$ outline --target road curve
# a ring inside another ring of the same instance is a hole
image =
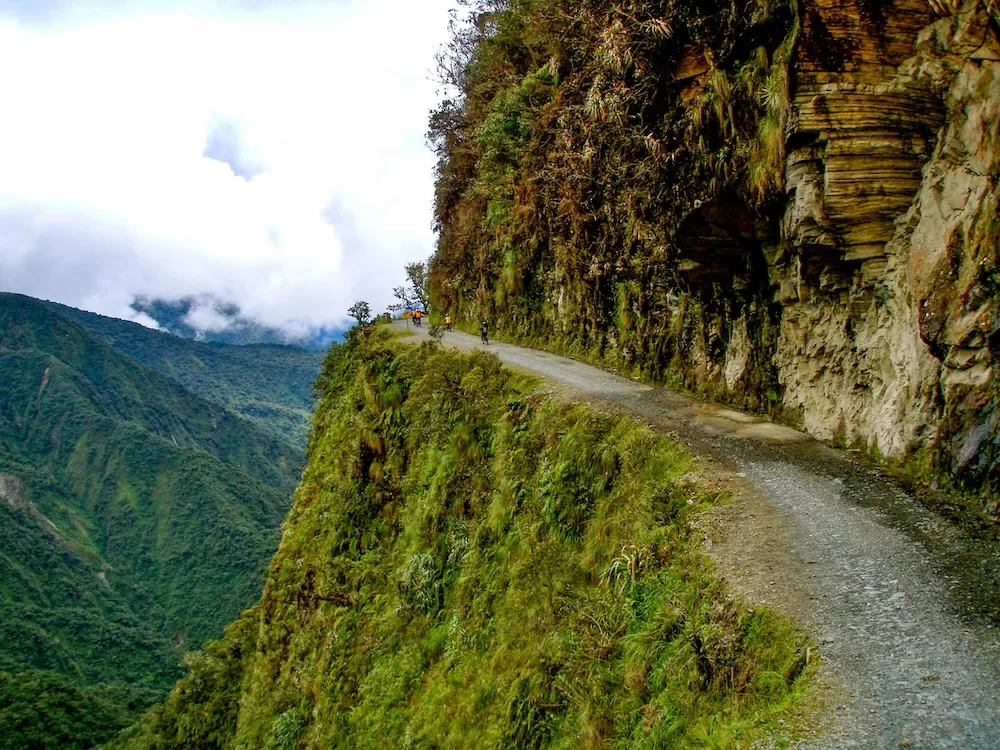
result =
[[[820,679],[829,689],[824,729],[796,746],[803,748],[1000,748],[1000,544],[976,538],[925,508],[897,481],[859,460],[855,454],[831,449],[796,431],[751,416],[638,383],[564,357],[501,343],[484,347],[510,365],[539,375],[562,396],[582,399],[603,408],[627,412],[687,443],[707,474],[735,489],[738,501],[724,507],[706,522],[706,542],[731,585],[748,599],[787,612],[809,630],[822,656]],[[455,331],[445,335],[444,344],[468,351],[481,345],[476,337]],[[411,329],[419,338],[427,337],[427,328]]]

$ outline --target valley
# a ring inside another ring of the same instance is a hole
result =
[[[182,383],[121,353],[72,320],[89,314],[62,315],[57,307],[21,295],[0,294],[0,498],[3,576],[0,580],[0,672],[5,674],[0,712],[4,748],[31,744],[89,747],[131,721],[183,674],[182,655],[212,637],[259,597],[264,573],[303,463],[301,438],[280,419],[270,432],[183,387]],[[206,369],[202,384],[227,383],[227,399],[239,392],[243,381],[251,398],[260,399],[267,385],[254,375],[252,355],[182,341],[120,321],[99,320],[106,328],[116,326],[130,348],[171,371]],[[290,367],[283,377],[294,379],[297,371]],[[144,337],[160,346],[143,348]]]

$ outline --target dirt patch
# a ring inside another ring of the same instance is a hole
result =
[[[0,500],[5,500],[12,509],[16,509],[22,506],[23,500],[23,494],[20,481],[14,476],[6,474],[0,474]]]

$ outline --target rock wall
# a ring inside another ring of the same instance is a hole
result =
[[[442,236],[430,268],[436,306],[466,320],[490,319],[499,332],[532,344],[585,354],[612,367],[787,420],[826,441],[863,448],[926,473],[1000,491],[1000,378],[995,376],[1000,337],[997,204],[1000,0],[844,0],[633,2],[610,17],[588,2],[553,15],[549,3],[515,4],[482,40],[462,107],[448,101],[432,121],[441,150],[436,214]]]
[[[789,200],[783,223],[783,254],[770,268],[783,308],[776,358],[786,407],[798,413],[805,429],[821,438],[865,446],[891,458],[902,458],[925,449],[937,454],[938,468],[976,484],[996,481],[998,428],[994,371],[999,323],[995,282],[997,141],[1000,100],[1000,56],[995,23],[985,5],[971,1],[935,16],[925,4],[901,0],[884,9],[878,22],[866,26],[861,8],[824,10],[820,5],[805,14],[789,138],[786,185]],[[844,54],[839,70],[832,59],[809,58],[821,38]]]

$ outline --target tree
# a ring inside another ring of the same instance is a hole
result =
[[[371,321],[370,305],[365,301],[358,300],[348,310],[349,315],[357,320],[357,325],[363,327],[369,325]]]
[[[428,277],[427,270],[427,265],[424,261],[405,265],[405,269],[410,287],[411,294],[420,302],[423,307],[425,312],[429,312],[429,298],[427,290]]]
[[[427,288],[428,276],[426,262],[417,262],[408,264],[404,267],[407,278],[407,285],[398,286],[393,289],[394,296],[399,302],[390,306],[390,310],[396,311],[404,309],[411,309],[419,303],[425,312],[429,312],[429,300]]]

